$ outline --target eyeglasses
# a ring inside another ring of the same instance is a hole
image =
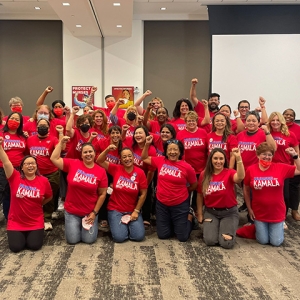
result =
[[[266,157],[272,157],[273,155],[274,154],[266,153],[262,153],[261,156]]]
[[[33,165],[31,166],[36,166],[36,163],[34,162],[30,162],[28,163],[23,163],[24,166],[28,166]]]
[[[167,143],[168,145],[173,144],[179,145],[178,144],[179,141],[175,139],[171,139],[167,141]]]

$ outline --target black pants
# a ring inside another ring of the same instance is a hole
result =
[[[298,175],[291,178],[285,179],[284,184],[284,198],[286,206],[286,212],[287,212],[289,208],[293,210],[298,210],[299,204],[300,192],[300,175]]]
[[[9,247],[11,251],[16,253],[21,251],[21,250],[25,249],[25,247],[31,250],[38,250],[42,247],[43,243],[44,233],[44,229],[37,229],[39,230],[25,231],[21,231],[7,230],[8,241]]]

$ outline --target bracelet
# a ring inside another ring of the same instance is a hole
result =
[[[134,209],[135,212],[140,213],[140,210],[136,209]]]
[[[299,158],[298,154],[297,154],[291,157],[294,159],[294,160]]]
[[[98,213],[94,210],[91,212],[95,214],[95,215],[96,217]]]
[[[270,135],[270,134],[269,130],[268,132],[265,132],[265,135]]]

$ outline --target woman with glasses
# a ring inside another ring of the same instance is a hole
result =
[[[0,137],[0,160],[11,189],[11,202],[7,225],[7,230],[8,242],[10,250],[14,252],[18,252],[26,248],[33,250],[38,250],[43,246],[44,228],[43,206],[52,199],[52,193],[50,185],[47,179],[39,174],[36,159],[32,156],[25,156],[21,161],[19,166],[20,172],[15,169],[3,147],[5,144],[5,138]]]
[[[18,169],[23,158],[24,158],[26,151],[26,137],[23,132],[23,118],[21,114],[17,112],[13,112],[7,117],[7,121],[4,127],[0,132],[0,136],[3,137],[3,142],[2,146],[12,164],[14,168]],[[6,219],[8,218],[8,214],[10,205],[10,195],[11,197],[10,189],[5,172],[4,167],[2,162],[0,162],[0,199],[2,199],[3,205],[3,213]]]
[[[256,230],[256,240],[261,244],[270,244],[274,246],[280,246],[284,239],[284,224],[286,213],[286,209],[283,196],[284,180],[300,174],[300,160],[298,154],[292,146],[285,149],[286,153],[290,155],[294,162],[294,165],[285,164],[272,162],[274,154],[274,148],[265,142],[258,146],[256,152],[258,163],[248,167],[244,181],[244,191],[245,199],[250,217],[254,222]],[[250,201],[250,188],[252,193],[252,201]]]
[[[157,234],[160,239],[167,239],[171,237],[175,234],[179,241],[184,242],[189,238],[193,225],[193,214],[190,210],[189,192],[195,190],[197,183],[196,174],[193,168],[186,162],[182,160],[184,153],[184,145],[178,140],[172,139],[167,141],[164,145],[164,156],[156,157],[148,156],[148,150],[152,142],[153,137],[149,135],[146,139],[146,143],[142,155],[144,162],[156,168],[158,172],[156,214],[156,218]]]

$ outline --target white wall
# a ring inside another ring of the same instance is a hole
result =
[[[143,21],[133,20],[132,36],[128,38],[104,38],[104,54],[102,52],[101,37],[78,38],[73,36],[69,30],[64,25],[63,36],[63,58],[64,100],[70,107],[72,99],[71,87],[78,85],[97,86],[98,90],[95,96],[95,104],[100,106],[104,105],[104,96],[112,93],[112,86],[122,86],[126,85],[138,87],[143,94]],[[102,65],[102,54],[104,58],[104,62]],[[104,82],[104,89],[101,83]]]

